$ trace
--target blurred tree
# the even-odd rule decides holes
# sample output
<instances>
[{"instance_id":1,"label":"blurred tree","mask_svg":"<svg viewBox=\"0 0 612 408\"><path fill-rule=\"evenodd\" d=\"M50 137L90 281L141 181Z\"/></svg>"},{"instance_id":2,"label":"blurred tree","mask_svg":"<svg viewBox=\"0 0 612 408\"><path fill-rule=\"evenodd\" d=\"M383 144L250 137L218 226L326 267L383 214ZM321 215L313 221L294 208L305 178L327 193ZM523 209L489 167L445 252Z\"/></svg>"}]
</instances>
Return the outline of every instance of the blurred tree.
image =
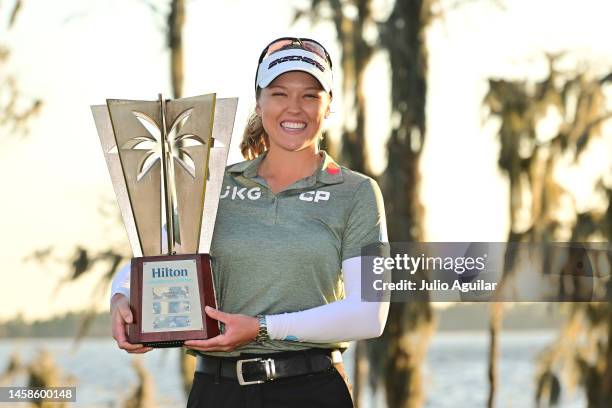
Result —
<instances>
[{"instance_id":1,"label":"blurred tree","mask_svg":"<svg viewBox=\"0 0 612 408\"><path fill-rule=\"evenodd\" d=\"M345 164L355 170L370 174L367 153L363 147L365 143L365 136L366 100L363 89L365 71L375 49L364 37L365 30L373 24L371 0L350 1L332 0L312 0L312 7L307 10L296 10L294 22L303 17L309 17L313 22L322 17L332 20L336 31L341 51L342 90L345 101L346 112L349 116L343 125L342 131L341 156ZM329 6L325 11L322 6Z\"/></svg>"},{"instance_id":2,"label":"blurred tree","mask_svg":"<svg viewBox=\"0 0 612 408\"><path fill-rule=\"evenodd\" d=\"M139 380L137 385L128 397L122 404L122 408L154 408L157 406L155 402L155 387L153 379L143 365L141 359L134 359L132 364Z\"/></svg>"},{"instance_id":3,"label":"blurred tree","mask_svg":"<svg viewBox=\"0 0 612 408\"><path fill-rule=\"evenodd\" d=\"M561 241L579 242L600 241L609 242L612 238L612 167L595 184L593 198L601 197L599 205L595 202L589 210L578 210L575 197L561 185L556 174L560 167L580 166L590 162L584 156L588 146L602 136L602 123L612 117L603 87L612 80L612 73L593 79L585 72L565 74L554 68L559 56L548 56L549 72L545 80L532 84L525 81L490 80L488 93L484 101L492 116L500 120L500 148L499 167L508 175L510 192L510 229L507 242L547 243ZM569 319L560 333L559 339L542 354L538 373L536 403L540 406L552 406L559 402L562 382L560 378L565 368L567 384L584 384L589 407L612 407L612 311L609 303L574 302L569 304ZM489 376L492 383L488 406L494 406L498 333L503 316L503 303L492 303L491 308L491 339ZM550 120L551 111L559 117L558 130L552 136L539 134L538 125L543 120ZM507 281L514 271L518 253L507 253L502 282ZM612 289L609 271L612 259L608 251L607 299L611 299ZM543 272L548 273L553 255L545 252L542 267ZM571 211L573 218L562 217L562 210ZM572 293L561 293L562 299L571 299ZM568 291L567 287L561 285L561 290ZM600 279L607 276L593 276Z\"/></svg>"},{"instance_id":4,"label":"blurred tree","mask_svg":"<svg viewBox=\"0 0 612 408\"><path fill-rule=\"evenodd\" d=\"M396 0L390 15L381 28L381 44L388 53L391 70L391 101L392 113L391 134L387 144L387 166L382 178L382 188L385 195L390 242L422 242L425 238L423 229L424 211L420 198L421 180L420 171L421 155L426 135L426 116L425 112L427 91L428 55L425 32L432 20L434 0L416 0L406 1ZM428 294L422 299L406 302L392 302L386 328L381 339L371 343L370 362L376 362L382 355L384 363L384 379L388 405L392 407L415 408L423 405L425 398L421 369L434 328L435 322ZM426 280L420 269L415 275L417 280Z\"/></svg>"},{"instance_id":5,"label":"blurred tree","mask_svg":"<svg viewBox=\"0 0 612 408\"><path fill-rule=\"evenodd\" d=\"M20 356L17 351L13 351L10 356L8 363L4 371L0 375L0 386L5 386L10 383L19 375L24 371L26 367L22 361Z\"/></svg>"},{"instance_id":6,"label":"blurred tree","mask_svg":"<svg viewBox=\"0 0 612 408\"><path fill-rule=\"evenodd\" d=\"M424 211L419 197L420 183L420 159L426 131L425 122L427 55L425 31L432 20L432 0L395 1L389 16L385 22L373 21L372 0L312 0L310 9L296 11L296 19L307 16L313 21L327 19L333 22L341 50L342 86L348 118L342 129L342 150L341 161L352 169L372 176L365 142L366 98L363 87L366 68L376 50L384 50L388 54L391 71L390 93L393 119L391 134L387 145L388 165L380 180L385 199L387 218L394 221L388 224L390 242L422 241ZM424 403L421 374L421 367L435 323L428 298L405 303L393 302L382 338L357 343L356 350L354 400L358 407L367 367L364 356L368 354L370 384L375 390L379 382L384 382L388 406L396 407L418 407ZM371 32L376 32L378 36L372 40Z\"/></svg>"},{"instance_id":7,"label":"blurred tree","mask_svg":"<svg viewBox=\"0 0 612 408\"><path fill-rule=\"evenodd\" d=\"M43 388L60 387L66 387L75 386L75 379L70 376L65 376L55 362L52 355L48 350L40 350L37 358L33 359L27 367L28 382L27 387L32 388L38 387ZM38 408L63 408L68 407L71 403L63 402L54 402L43 399L32 399L32 405Z\"/></svg>"},{"instance_id":8,"label":"blurred tree","mask_svg":"<svg viewBox=\"0 0 612 408\"><path fill-rule=\"evenodd\" d=\"M172 90L172 98L178 98L182 97L184 72L183 63L183 30L185 19L185 0L139 0L149 7L154 17L163 21L160 25L165 35L166 42L166 46L170 54L169 62L169 68Z\"/></svg>"},{"instance_id":9,"label":"blurred tree","mask_svg":"<svg viewBox=\"0 0 612 408\"><path fill-rule=\"evenodd\" d=\"M184 72L183 67L183 30L185 18L185 0L165 0L161 1L147 0L141 0L151 11L154 18L163 20L162 28L166 39L166 46L170 54L169 63L170 78L172 89L172 98L176 99L182 97ZM94 251L80 246L75 249L73 258L71 272L68 277L68 281L74 281L84 274L93 270L100 264L106 265L106 271L99 285L99 289L106 289L121 264L129 258L123 247L115 246L99 251ZM180 372L185 393L189 392L195 368L195 358L185 353L181 353ZM77 341L86 333L96 315L96 311L93 307L84 320L77 335ZM106 290L99 290L98 293L103 294Z\"/></svg>"},{"instance_id":10,"label":"blurred tree","mask_svg":"<svg viewBox=\"0 0 612 408\"><path fill-rule=\"evenodd\" d=\"M9 63L11 52L8 44L0 42L0 132L2 132L2 136L26 135L28 131L27 122L39 112L42 106L42 101L39 99L32 99L24 97L20 91L16 78L9 70ZM7 31L11 29L15 24L18 18L22 5L22 0L16 0L9 9L10 10L8 20L5 27L1 28ZM3 4L0 4L0 12L3 12Z\"/></svg>"},{"instance_id":11,"label":"blurred tree","mask_svg":"<svg viewBox=\"0 0 612 408\"><path fill-rule=\"evenodd\" d=\"M392 128L387 147L388 164L380 180L385 199L388 223L390 242L422 241L424 237L423 228L424 210L420 198L420 159L426 136L427 50L424 33L434 18L435 0L395 1L386 22L375 22L372 16L372 0L312 0L310 9L297 11L296 18L307 16L313 21L325 17L333 22L341 49L341 58L343 79L342 86L349 116L342 130L342 161L355 170L371 175L365 141L366 97L363 90L365 70L376 49L386 51L391 69L391 84ZM364 353L369 356L371 385L375 389L378 382L384 379L387 402L391 407L415 407L423 405L424 398L420 368L435 324L429 298L404 303L396 302L392 303L386 328L382 338L358 343L356 348L355 401L359 406L364 374L367 366L363 360ZM369 35L377 27L378 38L368 41ZM456 7L460 2L450 6Z\"/></svg>"}]
</instances>

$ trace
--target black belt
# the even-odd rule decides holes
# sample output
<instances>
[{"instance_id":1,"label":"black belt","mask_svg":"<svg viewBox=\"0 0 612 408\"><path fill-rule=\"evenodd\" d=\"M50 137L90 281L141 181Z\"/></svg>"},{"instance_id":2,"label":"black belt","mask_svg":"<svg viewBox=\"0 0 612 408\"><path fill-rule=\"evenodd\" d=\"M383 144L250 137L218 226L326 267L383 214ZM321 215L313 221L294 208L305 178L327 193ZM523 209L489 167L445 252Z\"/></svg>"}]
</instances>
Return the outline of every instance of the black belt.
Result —
<instances>
[{"instance_id":1,"label":"black belt","mask_svg":"<svg viewBox=\"0 0 612 408\"><path fill-rule=\"evenodd\" d=\"M336 363L342 362L342 357L339 350L311 349L306 351L286 352L266 354L255 356L250 354L248 358L232 357L217 357L197 355L196 372L237 380L240 385L258 384L276 379L320 372L330 369Z\"/></svg>"}]
</instances>

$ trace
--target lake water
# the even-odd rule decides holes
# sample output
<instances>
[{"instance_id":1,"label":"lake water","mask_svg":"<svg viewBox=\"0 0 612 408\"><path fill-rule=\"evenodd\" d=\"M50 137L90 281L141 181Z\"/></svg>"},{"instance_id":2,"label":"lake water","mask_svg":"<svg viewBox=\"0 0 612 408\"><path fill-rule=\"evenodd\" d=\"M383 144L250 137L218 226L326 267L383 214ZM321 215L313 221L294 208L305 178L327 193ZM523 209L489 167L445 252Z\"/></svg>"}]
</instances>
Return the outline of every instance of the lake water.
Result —
<instances>
[{"instance_id":1,"label":"lake water","mask_svg":"<svg viewBox=\"0 0 612 408\"><path fill-rule=\"evenodd\" d=\"M117 349L112 339L85 339L75 351L71 339L30 339L24 340L0 339L0 370L4 371L11 354L17 350L23 362L30 362L42 347L53 353L56 362L65 373L78 378L76 407L119 407L122 399L126 397L137 383L137 378L131 364L133 358L141 358L145 366L155 379L158 408L185 406L185 399L181 392L178 363L178 349L155 350L142 356L135 357ZM488 335L484 332L442 332L435 335L431 344L424 369L427 398L426 406L434 408L455 407L485 407L488 389L486 373L487 365ZM506 332L501 335L500 380L497 408L534 407L534 357L556 337L554 332L531 332ZM586 403L580 389L571 397L564 392L561 407L585 407ZM368 392L365 399L369 407L384 407L381 395L373 396ZM352 373L352 347L344 355L348 373ZM24 385L25 378L20 377L15 385Z\"/></svg>"}]
</instances>

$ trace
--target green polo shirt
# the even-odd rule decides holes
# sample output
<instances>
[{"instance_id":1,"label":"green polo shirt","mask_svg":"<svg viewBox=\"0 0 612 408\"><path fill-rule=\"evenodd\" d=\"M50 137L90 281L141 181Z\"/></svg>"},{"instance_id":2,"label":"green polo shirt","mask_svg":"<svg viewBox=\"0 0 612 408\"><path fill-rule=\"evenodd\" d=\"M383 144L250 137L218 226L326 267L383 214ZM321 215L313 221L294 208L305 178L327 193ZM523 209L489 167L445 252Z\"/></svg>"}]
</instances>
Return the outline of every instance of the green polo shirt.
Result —
<instances>
[{"instance_id":1,"label":"green polo shirt","mask_svg":"<svg viewBox=\"0 0 612 408\"><path fill-rule=\"evenodd\" d=\"M340 265L343 260L361 255L361 247L387 240L382 195L375 181L366 176L337 165L331 157L322 151L324 159L315 173L294 183L275 195L264 179L256 174L265 153L253 160L240 162L226 168L210 253L212 258L216 293L219 310L253 316L259 314L278 314L305 310L345 298ZM263 353L319 347L326 348L347 348L349 343L308 343L289 340L271 340L261 344L253 342L240 347L232 352L205 352L212 355L234 356L240 353Z\"/></svg>"}]
</instances>

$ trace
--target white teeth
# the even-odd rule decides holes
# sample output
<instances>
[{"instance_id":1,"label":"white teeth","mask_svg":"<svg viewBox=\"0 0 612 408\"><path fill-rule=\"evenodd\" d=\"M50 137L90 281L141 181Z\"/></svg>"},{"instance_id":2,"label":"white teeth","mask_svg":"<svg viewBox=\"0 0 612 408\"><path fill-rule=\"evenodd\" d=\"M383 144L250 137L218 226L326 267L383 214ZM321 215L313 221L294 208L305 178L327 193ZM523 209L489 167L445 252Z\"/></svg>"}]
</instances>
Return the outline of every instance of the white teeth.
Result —
<instances>
[{"instance_id":1,"label":"white teeth","mask_svg":"<svg viewBox=\"0 0 612 408\"><path fill-rule=\"evenodd\" d=\"M282 122L281 125L282 127L290 129L301 129L305 128L306 124L301 122Z\"/></svg>"}]
</instances>

